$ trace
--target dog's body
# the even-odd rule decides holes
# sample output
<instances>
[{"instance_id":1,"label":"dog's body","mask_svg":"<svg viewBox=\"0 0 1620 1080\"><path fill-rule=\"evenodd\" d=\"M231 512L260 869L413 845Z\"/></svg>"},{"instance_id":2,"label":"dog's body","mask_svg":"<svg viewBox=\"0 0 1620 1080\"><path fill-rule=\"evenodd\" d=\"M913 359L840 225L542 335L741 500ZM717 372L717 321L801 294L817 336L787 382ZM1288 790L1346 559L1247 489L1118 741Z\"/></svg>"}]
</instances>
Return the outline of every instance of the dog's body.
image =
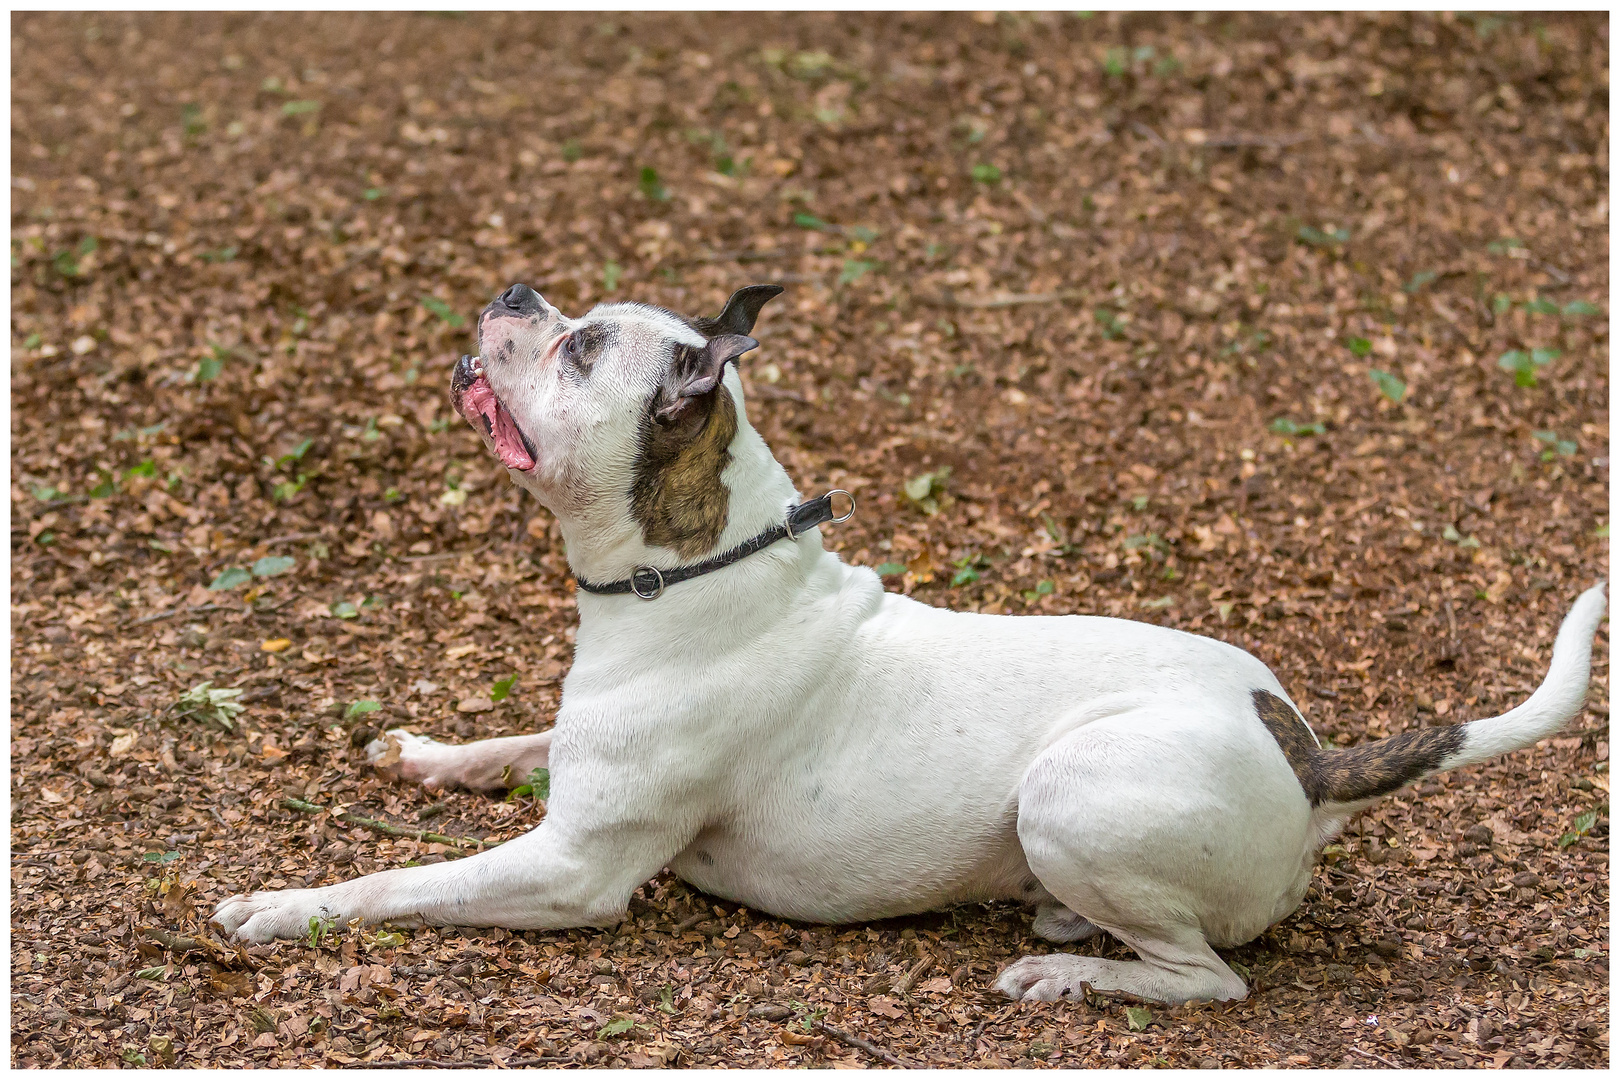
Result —
<instances>
[{"instance_id":1,"label":"dog's body","mask_svg":"<svg viewBox=\"0 0 1620 1080\"><path fill-rule=\"evenodd\" d=\"M1255 657L1220 642L1150 625L1092 617L1010 617L948 612L885 591L873 571L844 564L811 530L668 590L654 601L580 591L576 653L552 732L454 747L395 731L372 754L407 779L488 789L544 765L553 777L545 822L526 836L464 861L385 872L332 887L230 897L215 915L236 936L256 940L305 934L310 917L538 928L611 923L621 918L631 891L666 866L702 890L784 918L848 923L966 902L1015 898L1039 905L1036 932L1066 942L1109 929L1143 958L1131 963L1060 954L1020 960L997 983L1013 997L1060 998L1084 984L1162 1000L1243 997L1246 986L1209 948L1248 942L1302 901L1317 849L1359 808L1416 777L1528 745L1565 724L1585 698L1591 638L1604 613L1602 587L1584 593L1560 631L1548 680L1526 704L1496 719L1410 733L1351 751L1321 752L1274 676ZM613 305L567 321L531 292L513 287L481 319L482 359L458 367L456 401L521 483L559 514L574 571L585 581L611 581L644 564L670 570L734 548L776 522L799 497L746 418L739 379L726 363L755 343L745 336L772 290L743 290L718 319L691 321L637 305Z\"/></svg>"}]
</instances>

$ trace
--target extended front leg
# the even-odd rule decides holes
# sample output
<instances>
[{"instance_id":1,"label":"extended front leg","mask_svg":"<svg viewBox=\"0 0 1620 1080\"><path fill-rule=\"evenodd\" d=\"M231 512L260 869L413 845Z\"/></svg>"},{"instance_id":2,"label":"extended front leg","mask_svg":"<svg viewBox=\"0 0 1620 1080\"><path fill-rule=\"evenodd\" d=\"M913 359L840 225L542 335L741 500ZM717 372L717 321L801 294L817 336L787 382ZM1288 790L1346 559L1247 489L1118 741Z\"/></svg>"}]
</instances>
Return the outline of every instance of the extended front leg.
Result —
<instances>
[{"instance_id":1,"label":"extended front leg","mask_svg":"<svg viewBox=\"0 0 1620 1080\"><path fill-rule=\"evenodd\" d=\"M447 744L400 729L392 729L366 747L369 762L382 771L406 780L416 781L433 790L459 787L474 791L494 791L503 790L527 783L532 769L548 767L553 731L530 735L493 738L464 744Z\"/></svg>"},{"instance_id":2,"label":"extended front leg","mask_svg":"<svg viewBox=\"0 0 1620 1080\"><path fill-rule=\"evenodd\" d=\"M341 925L357 918L368 924L447 925L532 929L613 924L621 919L633 890L656 873L690 838L676 832L621 823L584 830L570 828L549 818L530 833L472 857L451 862L389 870L332 886L234 895L219 903L212 918L234 939L255 942L307 936L313 918Z\"/></svg>"}]
</instances>

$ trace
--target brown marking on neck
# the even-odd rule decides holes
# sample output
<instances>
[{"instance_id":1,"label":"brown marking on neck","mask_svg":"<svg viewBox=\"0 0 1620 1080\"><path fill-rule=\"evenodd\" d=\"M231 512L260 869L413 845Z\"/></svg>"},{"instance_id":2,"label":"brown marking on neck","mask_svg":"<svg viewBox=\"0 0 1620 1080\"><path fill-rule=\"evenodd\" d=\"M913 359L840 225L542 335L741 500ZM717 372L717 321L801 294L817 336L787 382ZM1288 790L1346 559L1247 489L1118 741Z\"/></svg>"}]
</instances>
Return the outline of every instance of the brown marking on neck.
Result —
<instances>
[{"instance_id":1,"label":"brown marking on neck","mask_svg":"<svg viewBox=\"0 0 1620 1080\"><path fill-rule=\"evenodd\" d=\"M1462 725L1408 731L1376 742L1341 750L1320 750L1300 716L1283 700L1265 690L1255 690L1251 694L1257 714L1278 744L1313 808L1325 802L1349 803L1385 795L1434 770L1462 747L1465 737Z\"/></svg>"},{"instance_id":2,"label":"brown marking on neck","mask_svg":"<svg viewBox=\"0 0 1620 1080\"><path fill-rule=\"evenodd\" d=\"M640 449L631 490L631 509L649 545L670 548L688 560L706 554L715 546L728 521L730 491L720 478L731 459L729 447L737 432L736 408L729 392L722 385L712 392L712 402L675 424L661 425L649 416L642 423Z\"/></svg>"}]
</instances>

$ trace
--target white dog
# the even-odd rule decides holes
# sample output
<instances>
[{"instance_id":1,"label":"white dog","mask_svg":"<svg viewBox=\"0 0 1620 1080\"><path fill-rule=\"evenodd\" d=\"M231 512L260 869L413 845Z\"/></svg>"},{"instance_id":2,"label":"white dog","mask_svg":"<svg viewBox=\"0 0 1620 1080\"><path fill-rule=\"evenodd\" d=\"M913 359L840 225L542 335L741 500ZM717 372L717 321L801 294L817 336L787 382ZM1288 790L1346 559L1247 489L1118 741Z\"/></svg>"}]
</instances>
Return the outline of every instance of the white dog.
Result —
<instances>
[{"instance_id":1,"label":"white dog","mask_svg":"<svg viewBox=\"0 0 1620 1080\"><path fill-rule=\"evenodd\" d=\"M526 928L610 925L622 918L631 892L666 866L699 889L787 919L840 924L1010 897L1038 905L1035 932L1061 942L1110 931L1141 957L1133 963L1064 954L1028 957L1009 966L996 985L1014 998L1059 999L1087 985L1163 1001L1243 998L1247 986L1211 949L1250 941L1302 902L1318 849L1356 812L1413 779L1526 747L1556 731L1583 708L1592 638L1606 610L1602 585L1583 593L1561 626L1547 679L1527 702L1499 717L1411 732L1348 750L1321 750L1276 678L1255 657L1224 643L1152 625L1098 617L1011 617L944 611L884 590L877 575L824 550L815 524L831 519L828 497L805 504L746 416L740 380L728 363L758 345L748 335L775 285L740 290L718 318L693 320L633 302L604 305L571 320L521 284L507 291L479 317L480 358L464 358L452 378L453 401L515 478L557 516L579 584L577 650L552 732L451 746L395 730L370 750L399 775L433 785L497 788L545 765L553 778L544 822L524 836L462 861L385 871L334 886L231 896L213 916L235 938L254 941L304 936L311 918Z\"/></svg>"}]
</instances>

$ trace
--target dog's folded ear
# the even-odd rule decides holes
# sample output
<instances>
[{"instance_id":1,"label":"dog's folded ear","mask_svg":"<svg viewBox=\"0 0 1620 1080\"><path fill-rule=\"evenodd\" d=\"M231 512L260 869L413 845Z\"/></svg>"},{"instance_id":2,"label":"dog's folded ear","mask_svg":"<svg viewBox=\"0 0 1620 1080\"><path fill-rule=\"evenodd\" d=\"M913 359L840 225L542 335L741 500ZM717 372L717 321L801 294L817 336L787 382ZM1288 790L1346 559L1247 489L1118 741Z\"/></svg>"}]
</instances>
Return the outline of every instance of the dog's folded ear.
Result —
<instances>
[{"instance_id":1,"label":"dog's folded ear","mask_svg":"<svg viewBox=\"0 0 1620 1080\"><path fill-rule=\"evenodd\" d=\"M701 318L692 320L694 327L706 336L718 334L748 335L752 330L763 305L786 290L781 285L765 284L746 287L737 291L730 297L720 315L714 318Z\"/></svg>"},{"instance_id":2,"label":"dog's folded ear","mask_svg":"<svg viewBox=\"0 0 1620 1080\"><path fill-rule=\"evenodd\" d=\"M722 334L710 339L702 349L696 349L684 346L677 348L671 368L655 404L654 417L661 424L667 425L680 420L693 411L692 406L713 393L720 384L726 364L759 345L755 339L739 334Z\"/></svg>"}]
</instances>

